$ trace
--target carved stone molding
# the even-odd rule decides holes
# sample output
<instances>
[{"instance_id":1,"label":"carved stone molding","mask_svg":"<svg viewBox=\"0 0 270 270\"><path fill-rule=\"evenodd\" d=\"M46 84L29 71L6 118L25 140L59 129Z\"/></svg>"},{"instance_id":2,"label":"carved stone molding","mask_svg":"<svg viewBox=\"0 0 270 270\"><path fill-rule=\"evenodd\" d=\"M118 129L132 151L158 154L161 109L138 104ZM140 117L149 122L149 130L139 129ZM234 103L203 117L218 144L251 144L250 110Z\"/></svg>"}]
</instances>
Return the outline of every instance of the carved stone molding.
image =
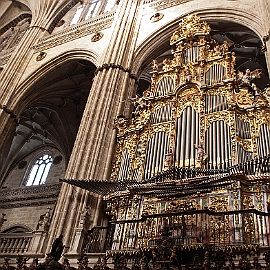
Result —
<instances>
[{"instance_id":1,"label":"carved stone molding","mask_svg":"<svg viewBox=\"0 0 270 270\"><path fill-rule=\"evenodd\" d=\"M94 19L74 26L52 35L48 38L43 39L38 42L38 44L34 45L33 48L35 52L39 52L66 43L77 39L88 35L97 33L101 30L111 27L112 23L114 19L115 12L110 12L112 13L106 13L106 15L100 16Z\"/></svg>"},{"instance_id":2,"label":"carved stone molding","mask_svg":"<svg viewBox=\"0 0 270 270\"><path fill-rule=\"evenodd\" d=\"M6 113L10 115L11 118L16 119L17 119L17 117L14 113L14 111L9 109L6 105L1 105L0 103L0 108Z\"/></svg>"},{"instance_id":3,"label":"carved stone molding","mask_svg":"<svg viewBox=\"0 0 270 270\"><path fill-rule=\"evenodd\" d=\"M36 61L40 61L44 59L46 57L47 53L45 52L40 52L38 56L37 54Z\"/></svg>"},{"instance_id":4,"label":"carved stone molding","mask_svg":"<svg viewBox=\"0 0 270 270\"><path fill-rule=\"evenodd\" d=\"M91 42L96 42L100 40L104 35L102 32L98 32L94 34L91 39Z\"/></svg>"},{"instance_id":5,"label":"carved stone molding","mask_svg":"<svg viewBox=\"0 0 270 270\"><path fill-rule=\"evenodd\" d=\"M144 4L148 4L150 8L151 7L154 8L155 11L157 11L172 7L181 4L186 3L191 1L193 0L163 0L159 1L153 0L146 0L142 3Z\"/></svg>"},{"instance_id":6,"label":"carved stone molding","mask_svg":"<svg viewBox=\"0 0 270 270\"><path fill-rule=\"evenodd\" d=\"M151 15L150 21L153 22L157 22L163 18L164 16L162 13L158 12L159 13L155 13L152 17Z\"/></svg>"},{"instance_id":7,"label":"carved stone molding","mask_svg":"<svg viewBox=\"0 0 270 270\"><path fill-rule=\"evenodd\" d=\"M13 208L18 207L33 206L50 204L54 204L58 197L61 187L61 182L56 184L48 185L43 185L27 187L23 187L18 189L12 189L0 190L0 208Z\"/></svg>"}]
</instances>

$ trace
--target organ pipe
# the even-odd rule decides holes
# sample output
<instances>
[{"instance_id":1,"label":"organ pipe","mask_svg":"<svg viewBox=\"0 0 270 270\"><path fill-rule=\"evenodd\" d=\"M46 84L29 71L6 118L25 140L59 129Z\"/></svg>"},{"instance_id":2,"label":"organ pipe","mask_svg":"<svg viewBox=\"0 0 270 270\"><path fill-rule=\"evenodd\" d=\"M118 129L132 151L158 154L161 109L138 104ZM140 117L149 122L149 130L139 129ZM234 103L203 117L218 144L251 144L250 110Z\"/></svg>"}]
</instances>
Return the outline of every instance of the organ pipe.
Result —
<instances>
[{"instance_id":1,"label":"organ pipe","mask_svg":"<svg viewBox=\"0 0 270 270\"><path fill-rule=\"evenodd\" d=\"M148 178L164 170L168 169L164 162L171 152L175 155L170 164L179 167L196 167L211 169L225 169L233 165L237 162L247 162L251 160L254 152L254 156L264 157L270 155L270 133L268 124L270 117L269 102L266 97L260 96L255 100L246 87L240 84L241 77L235 78L236 71L234 70L235 58L225 44L218 44L202 34L191 37L187 37L185 42L180 41L179 36L172 37L173 55L170 59L163 59L163 63L153 62L152 81L151 87L143 93L142 97L135 99L136 109L136 115L130 120L118 118L115 125L119 132L117 139L121 142L117 148L116 161L113 168L112 179L122 179L130 177L136 178L140 177L138 172L142 172L143 178ZM143 154L137 157L135 152L138 141L142 141ZM134 145L125 152L123 148L125 140L134 140L129 145ZM253 170L257 165L251 162L249 170ZM131 167L135 169L131 173Z\"/></svg>"}]
</instances>

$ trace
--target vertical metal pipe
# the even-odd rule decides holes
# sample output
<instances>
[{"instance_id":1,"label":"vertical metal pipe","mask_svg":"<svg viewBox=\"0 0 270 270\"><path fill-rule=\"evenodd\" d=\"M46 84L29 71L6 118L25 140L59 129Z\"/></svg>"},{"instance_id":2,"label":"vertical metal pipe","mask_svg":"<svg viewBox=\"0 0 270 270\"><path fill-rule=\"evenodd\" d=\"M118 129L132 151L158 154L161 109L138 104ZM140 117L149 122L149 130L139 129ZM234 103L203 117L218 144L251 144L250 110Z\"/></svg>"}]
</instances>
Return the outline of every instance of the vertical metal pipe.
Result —
<instances>
[{"instance_id":1,"label":"vertical metal pipe","mask_svg":"<svg viewBox=\"0 0 270 270\"><path fill-rule=\"evenodd\" d=\"M207 163L205 167L207 169L211 168L209 166L211 156L210 154L210 150L209 135L209 127L205 132L205 146L206 152L208 155Z\"/></svg>"},{"instance_id":2,"label":"vertical metal pipe","mask_svg":"<svg viewBox=\"0 0 270 270\"><path fill-rule=\"evenodd\" d=\"M213 122L211 125L211 138L210 142L211 148L212 164L212 168L213 170L216 165L216 157L215 153L216 145L216 141L215 137L216 139L215 133L216 135L215 130L216 130L215 127L216 122Z\"/></svg>"},{"instance_id":3,"label":"vertical metal pipe","mask_svg":"<svg viewBox=\"0 0 270 270\"><path fill-rule=\"evenodd\" d=\"M181 141L180 151L181 155L180 153L180 160L184 161L183 162L183 166L182 164L183 168L185 164L185 137L186 133L185 135L186 123L186 109L185 109L182 114L181 117L181 124L182 128L181 133L181 138L180 143Z\"/></svg>"},{"instance_id":4,"label":"vertical metal pipe","mask_svg":"<svg viewBox=\"0 0 270 270\"><path fill-rule=\"evenodd\" d=\"M190 146L191 130L191 124L192 126L191 119L192 121L191 116L191 107L187 107L186 109L187 111L187 121L186 132L185 149L185 159L189 160L189 167L190 165Z\"/></svg>"},{"instance_id":5,"label":"vertical metal pipe","mask_svg":"<svg viewBox=\"0 0 270 270\"><path fill-rule=\"evenodd\" d=\"M195 142L196 135L195 130L196 132L196 113L194 109L192 107L191 110L192 108L191 113L192 113L191 116L191 134L190 151L190 167L193 167L194 163L194 145L196 141Z\"/></svg>"},{"instance_id":6,"label":"vertical metal pipe","mask_svg":"<svg viewBox=\"0 0 270 270\"><path fill-rule=\"evenodd\" d=\"M224 146L225 152L225 158L224 156L225 160L225 168L228 168L230 165L230 157L229 150L230 144L229 127L227 124L225 124L224 129L224 134L225 148Z\"/></svg>"},{"instance_id":7,"label":"vertical metal pipe","mask_svg":"<svg viewBox=\"0 0 270 270\"><path fill-rule=\"evenodd\" d=\"M210 158L209 159L210 163L210 167L208 168L212 169L213 167L213 160L214 162L213 157L213 133L212 135L213 131L213 124L211 124L208 130L209 132L208 131L209 145L209 154Z\"/></svg>"},{"instance_id":8,"label":"vertical metal pipe","mask_svg":"<svg viewBox=\"0 0 270 270\"><path fill-rule=\"evenodd\" d=\"M205 113L209 114L208 113L208 96L206 93L205 98Z\"/></svg>"},{"instance_id":9,"label":"vertical metal pipe","mask_svg":"<svg viewBox=\"0 0 270 270\"><path fill-rule=\"evenodd\" d=\"M158 169L157 170L158 159L160 148L160 132L156 132L158 133L155 133L153 146L153 151L154 153L152 163L152 169L154 172L153 176L154 175L156 174Z\"/></svg>"},{"instance_id":10,"label":"vertical metal pipe","mask_svg":"<svg viewBox=\"0 0 270 270\"><path fill-rule=\"evenodd\" d=\"M147 156L146 165L147 163L146 170L146 177L144 178L149 178L151 174L151 159L153 155L152 150L152 146L153 140L152 138L148 140L148 145Z\"/></svg>"},{"instance_id":11,"label":"vertical metal pipe","mask_svg":"<svg viewBox=\"0 0 270 270\"><path fill-rule=\"evenodd\" d=\"M191 127L191 134L190 151L190 167L192 166L193 168L194 164L195 157L194 154L194 146L196 143L196 113L194 109L192 108Z\"/></svg>"},{"instance_id":12,"label":"vertical metal pipe","mask_svg":"<svg viewBox=\"0 0 270 270\"><path fill-rule=\"evenodd\" d=\"M199 114L195 112L195 140L193 146L192 144L193 150L194 166L195 168L196 163L197 154L196 156L197 149L196 151L194 144L197 145L199 145L200 141L200 118Z\"/></svg>"},{"instance_id":13,"label":"vertical metal pipe","mask_svg":"<svg viewBox=\"0 0 270 270\"><path fill-rule=\"evenodd\" d=\"M226 158L227 160L226 151L226 141L227 137L226 139L224 128L225 124L222 120L220 128L220 142L221 140L220 147L221 167L219 168L224 169L225 169L226 165Z\"/></svg>"},{"instance_id":14,"label":"vertical metal pipe","mask_svg":"<svg viewBox=\"0 0 270 270\"><path fill-rule=\"evenodd\" d=\"M173 162L178 162L179 165L179 154L180 150L179 147L180 137L180 133L181 127L179 123L180 123L179 118L177 118L177 124L175 140L176 140L175 143L175 161Z\"/></svg>"},{"instance_id":15,"label":"vertical metal pipe","mask_svg":"<svg viewBox=\"0 0 270 270\"><path fill-rule=\"evenodd\" d=\"M220 165L221 161L221 155L220 150L221 146L220 143L221 145L220 134L220 127L221 121L217 121L216 124L216 143L217 141L216 148L216 153L217 165L217 169L219 169L221 164Z\"/></svg>"},{"instance_id":16,"label":"vertical metal pipe","mask_svg":"<svg viewBox=\"0 0 270 270\"><path fill-rule=\"evenodd\" d=\"M163 167L163 159L165 155L164 156L165 146L165 140L164 142L166 134L165 132L159 132L160 134L160 146L158 158L157 162L158 172L162 171Z\"/></svg>"}]
</instances>

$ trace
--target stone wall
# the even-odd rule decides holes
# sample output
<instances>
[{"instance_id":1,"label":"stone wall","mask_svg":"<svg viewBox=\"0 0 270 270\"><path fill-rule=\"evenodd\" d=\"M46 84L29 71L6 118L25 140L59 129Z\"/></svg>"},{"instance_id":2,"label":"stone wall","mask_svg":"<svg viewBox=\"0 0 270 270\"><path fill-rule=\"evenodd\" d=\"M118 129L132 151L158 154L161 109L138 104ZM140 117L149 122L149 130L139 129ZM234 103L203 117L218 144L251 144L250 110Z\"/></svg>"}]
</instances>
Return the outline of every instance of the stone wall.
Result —
<instances>
[{"instance_id":1,"label":"stone wall","mask_svg":"<svg viewBox=\"0 0 270 270\"><path fill-rule=\"evenodd\" d=\"M27 179L29 173L34 162L40 153L49 153L52 157L54 161L56 157L61 160L52 164L48 177L45 184L51 184L58 183L60 178L64 177L66 166L64 158L58 150L53 148L46 147L41 150L37 150L29 155L24 159L17 164L17 166L13 168L4 182L1 189L18 188L24 186Z\"/></svg>"}]
</instances>

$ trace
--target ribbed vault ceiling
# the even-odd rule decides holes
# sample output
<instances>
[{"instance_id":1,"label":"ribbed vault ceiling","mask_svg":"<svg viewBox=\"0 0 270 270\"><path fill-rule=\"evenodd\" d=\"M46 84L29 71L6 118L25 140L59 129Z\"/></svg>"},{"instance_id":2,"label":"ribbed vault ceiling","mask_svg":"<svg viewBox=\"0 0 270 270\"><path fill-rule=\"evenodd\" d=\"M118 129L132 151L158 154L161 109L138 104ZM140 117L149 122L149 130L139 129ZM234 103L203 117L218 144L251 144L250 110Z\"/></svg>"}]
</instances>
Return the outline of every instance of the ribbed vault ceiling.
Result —
<instances>
[{"instance_id":1,"label":"ribbed vault ceiling","mask_svg":"<svg viewBox=\"0 0 270 270\"><path fill-rule=\"evenodd\" d=\"M33 101L24 109L20 115L8 156L5 160L6 170L9 163L13 165L9 169L13 168L20 161L26 156L36 150L45 146L50 146L58 149L64 156L67 160L71 153L76 136L92 83L96 67L90 62L83 60L72 60L55 68L47 74L30 89L31 97L35 97Z\"/></svg>"}]
</instances>

